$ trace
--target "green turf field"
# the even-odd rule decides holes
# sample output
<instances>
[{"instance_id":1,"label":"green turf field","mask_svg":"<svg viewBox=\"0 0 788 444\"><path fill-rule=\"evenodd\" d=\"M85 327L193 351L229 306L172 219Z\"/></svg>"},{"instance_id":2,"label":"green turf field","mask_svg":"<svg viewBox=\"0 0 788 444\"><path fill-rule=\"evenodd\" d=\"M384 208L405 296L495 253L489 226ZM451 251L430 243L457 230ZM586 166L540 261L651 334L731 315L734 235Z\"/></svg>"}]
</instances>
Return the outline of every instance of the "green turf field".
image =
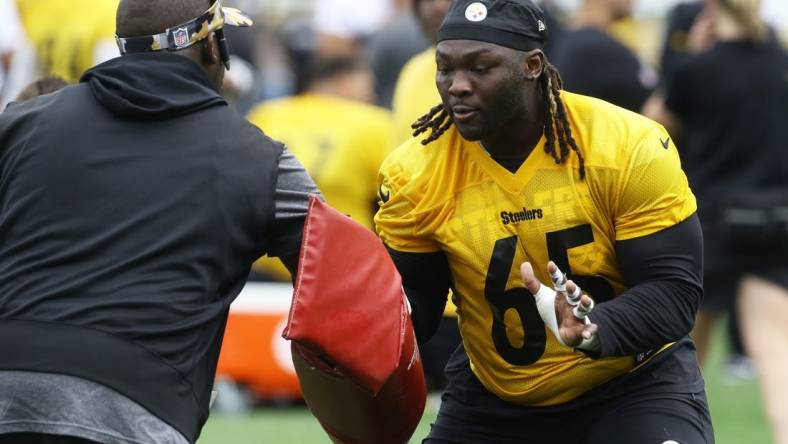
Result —
<instances>
[{"instance_id":1,"label":"green turf field","mask_svg":"<svg viewBox=\"0 0 788 444\"><path fill-rule=\"evenodd\" d=\"M209 420L198 443L203 444L262 444L295 443L300 444L329 443L318 424L306 409L302 408L260 409L248 415L232 416L213 414ZM722 344L714 349L705 375L715 430L717 444L769 444L770 440L761 406L757 383L751 382L738 382L734 384L727 382L720 365L725 351ZM425 436L429 428L429 423L436 415L435 406L428 405L428 409L412 441L416 443ZM716 344L721 344L725 341L717 340ZM721 338L718 333L715 338Z\"/></svg>"}]
</instances>

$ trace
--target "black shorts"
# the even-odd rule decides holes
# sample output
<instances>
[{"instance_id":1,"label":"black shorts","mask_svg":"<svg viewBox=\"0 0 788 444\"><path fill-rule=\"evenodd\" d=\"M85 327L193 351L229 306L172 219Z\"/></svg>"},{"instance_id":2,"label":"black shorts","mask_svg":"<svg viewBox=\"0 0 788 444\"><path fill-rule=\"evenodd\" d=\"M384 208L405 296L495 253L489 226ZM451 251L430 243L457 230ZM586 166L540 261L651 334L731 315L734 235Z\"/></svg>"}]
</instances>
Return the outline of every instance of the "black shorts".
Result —
<instances>
[{"instance_id":1,"label":"black shorts","mask_svg":"<svg viewBox=\"0 0 788 444\"><path fill-rule=\"evenodd\" d=\"M566 404L540 408L519 406L504 401L486 390L470 370L467 356L461 346L453 355L447 367L448 386L442 397L442 402L437 419L423 444L685 444L706 444L715 443L706 396L694 356L695 350L691 341L684 339L672 348L655 357L641 369L602 385Z\"/></svg>"}]
</instances>

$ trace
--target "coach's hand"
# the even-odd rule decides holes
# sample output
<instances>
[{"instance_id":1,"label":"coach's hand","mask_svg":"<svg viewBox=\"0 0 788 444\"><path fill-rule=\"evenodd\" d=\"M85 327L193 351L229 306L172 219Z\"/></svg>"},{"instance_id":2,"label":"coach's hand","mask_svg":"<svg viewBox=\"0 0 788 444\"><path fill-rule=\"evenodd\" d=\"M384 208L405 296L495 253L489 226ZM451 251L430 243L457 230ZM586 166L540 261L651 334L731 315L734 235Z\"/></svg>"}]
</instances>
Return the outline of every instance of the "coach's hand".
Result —
<instances>
[{"instance_id":1,"label":"coach's hand","mask_svg":"<svg viewBox=\"0 0 788 444\"><path fill-rule=\"evenodd\" d=\"M553 278L554 289L544 286L536 277L530 263L526 262L521 265L521 275L524 286L535 296L540 315L545 323L559 340L563 344L570 347L577 347L592 340L598 328L596 324L591 323L587 316L593 308L593 300L586 294L582 294L578 286L571 280L567 281L562 273L551 260L547 267L547 271Z\"/></svg>"}]
</instances>

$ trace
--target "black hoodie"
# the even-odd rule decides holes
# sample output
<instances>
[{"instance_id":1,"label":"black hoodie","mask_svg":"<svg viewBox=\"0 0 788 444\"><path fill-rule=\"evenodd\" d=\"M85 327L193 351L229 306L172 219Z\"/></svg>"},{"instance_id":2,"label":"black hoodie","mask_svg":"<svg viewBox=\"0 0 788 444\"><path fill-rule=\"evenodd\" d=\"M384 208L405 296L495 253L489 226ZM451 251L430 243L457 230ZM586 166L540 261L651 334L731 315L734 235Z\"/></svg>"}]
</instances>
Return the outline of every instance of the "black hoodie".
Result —
<instances>
[{"instance_id":1,"label":"black hoodie","mask_svg":"<svg viewBox=\"0 0 788 444\"><path fill-rule=\"evenodd\" d=\"M136 401L194 441L207 417L210 393L229 306L242 287L254 260L267 252L267 236L273 228L273 197L277 163L283 149L227 106L198 64L180 55L144 54L119 57L89 70L78 84L28 102L11 104L0 118L0 369L36 371L69 374L104 384Z\"/></svg>"},{"instance_id":2,"label":"black hoodie","mask_svg":"<svg viewBox=\"0 0 788 444\"><path fill-rule=\"evenodd\" d=\"M121 58L117 58L86 72L81 79L81 83L88 83L96 99L103 106L121 118L137 120L161 120L192 113L213 106L226 105L225 101L209 82L203 70L197 65L184 57L162 54L135 54Z\"/></svg>"}]
</instances>

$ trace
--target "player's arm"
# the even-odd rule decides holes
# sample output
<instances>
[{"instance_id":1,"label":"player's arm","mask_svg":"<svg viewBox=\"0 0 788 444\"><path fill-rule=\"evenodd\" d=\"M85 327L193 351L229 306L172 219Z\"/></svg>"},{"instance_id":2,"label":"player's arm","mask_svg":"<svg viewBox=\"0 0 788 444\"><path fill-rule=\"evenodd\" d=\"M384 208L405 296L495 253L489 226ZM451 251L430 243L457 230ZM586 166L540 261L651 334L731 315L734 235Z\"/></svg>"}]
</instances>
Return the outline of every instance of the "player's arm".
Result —
<instances>
[{"instance_id":1,"label":"player's arm","mask_svg":"<svg viewBox=\"0 0 788 444\"><path fill-rule=\"evenodd\" d=\"M620 270L629 288L613 300L599 304L589 317L598 327L596 352L600 357L630 355L649 351L686 336L693 327L695 314L702 295L702 233L696 212L696 203L680 165L678 153L669 136L662 128L655 128L647 133L632 150L627 166L611 195L611 201L615 209L614 220L616 233L615 248Z\"/></svg>"},{"instance_id":2,"label":"player's arm","mask_svg":"<svg viewBox=\"0 0 788 444\"><path fill-rule=\"evenodd\" d=\"M424 204L418 183L420 179L419 172L414 173L407 161L414 159L408 156L408 151L398 151L386 159L380 169L378 180L379 209L375 216L375 228L380 238L386 246L393 261L402 278L402 283L411 306L413 326L419 343L424 343L433 336L438 327L441 315L445 307L450 285L450 272L447 258L442 250L442 246L434 239L433 232L435 224L431 208Z\"/></svg>"},{"instance_id":3,"label":"player's arm","mask_svg":"<svg viewBox=\"0 0 788 444\"><path fill-rule=\"evenodd\" d=\"M692 329L696 312L702 296L702 259L703 251L701 227L697 215L693 214L690 218L662 231L645 236L617 242L616 247L617 258L629 289L615 299L598 305L590 316L591 321L597 325L598 357L632 355L657 348L686 336Z\"/></svg>"},{"instance_id":4,"label":"player's arm","mask_svg":"<svg viewBox=\"0 0 788 444\"><path fill-rule=\"evenodd\" d=\"M437 329L446 304L450 281L450 276L447 259L443 252L425 253L407 253L388 248L389 253L398 270L401 275L405 292L411 305L412 311L411 317L418 342L422 344L429 340L435 333Z\"/></svg>"},{"instance_id":5,"label":"player's arm","mask_svg":"<svg viewBox=\"0 0 788 444\"><path fill-rule=\"evenodd\" d=\"M286 147L279 158L277 178L274 194L274 222L268 235L270 241L269 256L278 257L286 267L293 277L296 275L303 228L309 206L308 201L309 195L320 195L318 188L304 168Z\"/></svg>"}]
</instances>

